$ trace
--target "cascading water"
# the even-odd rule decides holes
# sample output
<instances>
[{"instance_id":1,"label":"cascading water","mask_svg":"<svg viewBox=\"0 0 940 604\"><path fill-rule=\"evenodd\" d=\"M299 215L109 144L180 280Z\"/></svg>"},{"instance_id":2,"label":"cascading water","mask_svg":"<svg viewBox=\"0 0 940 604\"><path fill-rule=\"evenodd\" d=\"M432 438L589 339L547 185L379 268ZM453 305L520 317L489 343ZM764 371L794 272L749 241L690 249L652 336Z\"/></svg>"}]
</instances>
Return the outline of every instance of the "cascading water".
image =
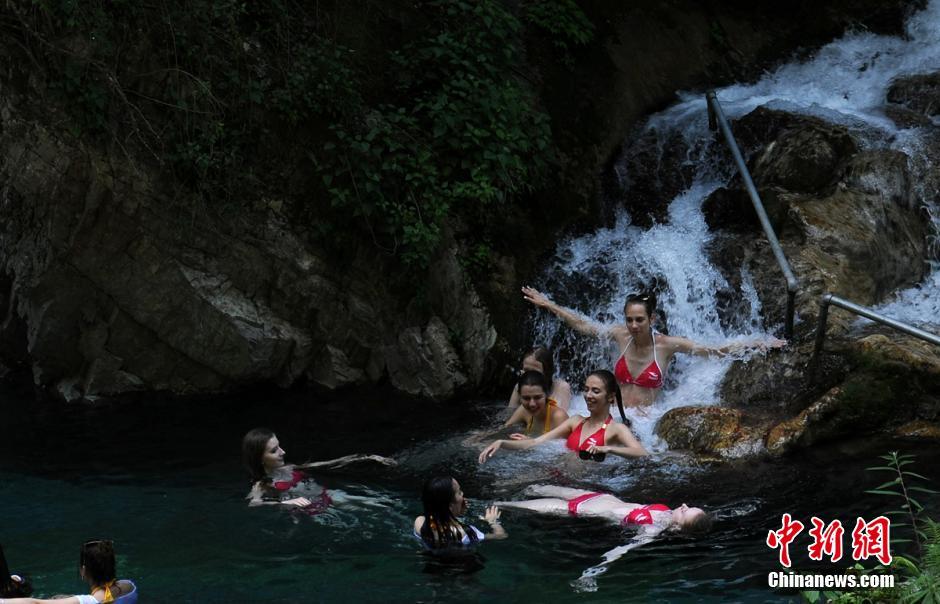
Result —
<instances>
[{"instance_id":1,"label":"cascading water","mask_svg":"<svg viewBox=\"0 0 940 604\"><path fill-rule=\"evenodd\" d=\"M706 103L702 93L682 93L678 104L648 119L637 139L655 137L660 151L678 139L688 151L678 165L691 172L691 184L670 202L668 220L647 230L634 226L626 210L617 211L615 226L563 241L535 285L557 302L575 309L599 323L621 322L625 296L655 283L660 294L659 306L667 315L669 333L712 344L738 340L780 331L780 323L766 324L750 276L742 269L742 291L733 292L705 253L710 239L701 208L706 197L718 187L728 185L734 172L717 147L724 144L708 129ZM915 185L913 195L932 217L934 233L930 253L931 272L921 285L898 294L895 302L880 307L887 315L918 324L937 323L940 312L940 272L937 267L940 214L935 187L924 176L931 167L920 129L898 127L884 112L886 93L895 77L940 71L940 0L935 0L908 20L904 39L854 32L824 47L809 61L787 64L750 85L738 84L716 91L729 120L738 118L761 106L811 115L848 127L863 146L895 149L906 154ZM640 438L655 450L663 448L652 433L656 421L666 410L681 405L714 403L730 359L691 359L683 355L672 367L665 392L646 416L634 414L634 428ZM618 351L576 334L547 312L535 311L534 341L565 351L559 371L574 383L594 367L610 368ZM736 320L722 322L717 315L720 294L738 299ZM614 169L622 182L631 180L629 162L623 161ZM576 398L571 409L583 412L583 400ZM628 141L624 157L636 146Z\"/></svg>"}]
</instances>

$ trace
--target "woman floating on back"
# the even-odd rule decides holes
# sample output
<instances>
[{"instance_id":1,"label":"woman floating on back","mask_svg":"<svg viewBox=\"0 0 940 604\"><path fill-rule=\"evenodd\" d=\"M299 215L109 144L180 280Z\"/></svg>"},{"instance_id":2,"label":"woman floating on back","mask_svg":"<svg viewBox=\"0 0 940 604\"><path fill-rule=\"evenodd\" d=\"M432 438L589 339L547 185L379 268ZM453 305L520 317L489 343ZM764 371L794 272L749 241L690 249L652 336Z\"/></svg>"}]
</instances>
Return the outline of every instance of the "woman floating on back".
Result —
<instances>
[{"instance_id":1,"label":"woman floating on back","mask_svg":"<svg viewBox=\"0 0 940 604\"><path fill-rule=\"evenodd\" d=\"M661 334L654 331L652 326L656 319L656 297L652 294L633 294L628 297L624 306L625 324L603 325L593 322L574 311L556 304L543 294L530 287L523 287L522 292L525 300L550 311L579 333L600 338L611 338L621 352L614 365L614 373L619 384L623 402L628 407L649 406L656 398L663 385L666 372L675 353L685 353L701 356L722 355L756 349L779 348L787 343L783 340L772 338L746 343L733 343L718 347L704 345L685 338Z\"/></svg>"},{"instance_id":2,"label":"woman floating on back","mask_svg":"<svg viewBox=\"0 0 940 604\"><path fill-rule=\"evenodd\" d=\"M385 465L396 465L395 460L377 455L349 455L331 460L294 465L284 463L285 452L273 431L266 428L256 428L246 434L242 442L242 454L244 464L250 475L253 482L248 498L251 505L276 505L300 508L312 514L325 511L337 496L342 499L360 500L367 504L374 501L336 491L333 496L306 475L306 471L317 468L336 468L363 461L373 461ZM309 487L315 487L316 494L312 499L307 496L293 496L292 490L303 482ZM308 487L305 495L312 495Z\"/></svg>"},{"instance_id":3,"label":"woman floating on back","mask_svg":"<svg viewBox=\"0 0 940 604\"><path fill-rule=\"evenodd\" d=\"M711 528L713 518L700 508L690 507L685 504L673 509L663 504L652 504L644 505L624 501L613 495L585 490L547 485L534 485L527 490L529 494L541 496L537 499L497 502L500 507L527 510L545 514L600 517L624 527L636 529L636 533L628 542L605 553L602 563L585 570L574 586L579 589L593 591L595 577L605 572L608 566L629 551L652 541L664 532L681 532L691 535L703 534Z\"/></svg>"},{"instance_id":4,"label":"woman floating on back","mask_svg":"<svg viewBox=\"0 0 940 604\"><path fill-rule=\"evenodd\" d=\"M566 438L566 446L584 460L603 461L608 453L627 458L644 456L648 453L631 432L627 424L613 422L609 407L616 401L622 412L622 404L620 392L613 374L605 370L598 370L591 373L585 381L584 398L590 414L588 418L576 415L570 417L557 427L533 439L517 440L497 440L485 448L479 456L479 462L484 463L501 448L517 450L535 447L555 438Z\"/></svg>"}]
</instances>

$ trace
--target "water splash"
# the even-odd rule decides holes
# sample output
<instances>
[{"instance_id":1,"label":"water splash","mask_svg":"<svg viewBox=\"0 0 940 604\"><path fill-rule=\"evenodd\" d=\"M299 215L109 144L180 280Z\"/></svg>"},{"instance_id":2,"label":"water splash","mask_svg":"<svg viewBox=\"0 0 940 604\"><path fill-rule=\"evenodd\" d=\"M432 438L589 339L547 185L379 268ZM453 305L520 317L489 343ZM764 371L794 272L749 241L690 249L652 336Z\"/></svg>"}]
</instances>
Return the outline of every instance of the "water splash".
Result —
<instances>
[{"instance_id":1,"label":"water splash","mask_svg":"<svg viewBox=\"0 0 940 604\"><path fill-rule=\"evenodd\" d=\"M730 287L705 254L710 238L700 206L713 190L730 182L733 172L718 152L716 137L708 130L705 96L687 91L673 107L650 117L636 138L653 135L661 155L668 141L681 140L686 149L680 167L694 169L692 183L669 203L668 220L647 230L636 227L626 210L618 210L613 226L560 242L554 256L535 284L557 301L600 323L620 322L625 296L655 282L661 290L659 307L667 313L670 333L713 344L762 335L780 326L766 325L750 274L742 268L742 288L733 295L741 301L739 318L723 328L718 318L716 293ZM940 208L936 187L925 176L933 167L920 129L899 127L884 114L885 100L889 86L897 77L940 71L940 0L935 0L908 20L905 37L882 36L864 32L850 33L822 48L810 59L786 64L751 84L734 84L716 92L729 119L741 117L761 105L814 116L848 127L864 147L899 150L907 155L914 184L913 201L927 209L933 224L930 249L931 272L923 284L898 294L895 301L882 307L884 313L914 323L936 322L940 316L940 278L936 269L940 250ZM718 388L731 360L681 358L672 366L666 390L647 416L634 415L634 430L649 448L663 448L651 432L659 416L677 405L718 403ZM533 340L553 346L559 371L577 387L578 379L596 367L610 368L617 353L609 344L578 336L548 313L534 311ZM613 172L622 183L631 183L630 164L621 160ZM572 411L584 411L583 403L574 402ZM629 140L625 157L631 152Z\"/></svg>"}]
</instances>

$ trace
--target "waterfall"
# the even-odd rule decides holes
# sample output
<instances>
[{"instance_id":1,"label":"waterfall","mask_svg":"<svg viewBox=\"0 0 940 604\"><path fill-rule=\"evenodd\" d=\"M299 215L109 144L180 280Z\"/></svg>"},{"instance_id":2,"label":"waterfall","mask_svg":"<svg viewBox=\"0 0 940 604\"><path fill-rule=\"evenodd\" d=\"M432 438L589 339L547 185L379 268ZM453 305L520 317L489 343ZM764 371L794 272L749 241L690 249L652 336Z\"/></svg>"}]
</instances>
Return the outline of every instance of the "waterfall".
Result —
<instances>
[{"instance_id":1,"label":"waterfall","mask_svg":"<svg viewBox=\"0 0 940 604\"><path fill-rule=\"evenodd\" d=\"M717 188L728 184L734 172L726 160L718 162L720 142L708 128L704 93L685 92L675 105L649 118L636 135L626 142L624 156L613 170L622 183L631 182L629 158L639 141L654 137L660 151L678 140L686 151L679 165L691 175L690 184L669 202L667 220L646 230L634 225L627 210L617 210L613 226L560 241L551 260L533 285L553 299L601 323L622 322L625 296L654 282L660 291L659 306L667 315L669 333L711 344L780 333L782 318L764 318L749 274L742 268L742 291L728 292L729 285L705 254L710 237L701 209L704 199ZM849 128L864 147L896 149L906 154L915 183L932 167L922 151L924 131L897 127L884 113L886 91L896 77L940 71L940 0L932 0L927 7L909 19L904 37L880 36L865 32L850 33L824 47L808 60L786 64L751 84L737 84L715 91L729 119L736 119L761 106L816 116ZM647 417L634 416L635 432L649 447L662 449L651 431L664 411L680 405L720 403L718 389L732 359L700 359L678 354L665 389ZM585 374L593 368L611 368L617 352L602 343L577 335L546 311L533 311L533 341L553 346L559 371L577 390ZM922 284L897 294L896 300L880 307L881 312L905 321L936 324L940 315L940 272L938 268L940 213L936 191L922 184L913 192L932 218L934 233L928 259L932 270ZM717 313L720 292L735 297L740 310L736 319L723 325ZM572 404L572 412L584 411L583 400L577 397Z\"/></svg>"}]
</instances>

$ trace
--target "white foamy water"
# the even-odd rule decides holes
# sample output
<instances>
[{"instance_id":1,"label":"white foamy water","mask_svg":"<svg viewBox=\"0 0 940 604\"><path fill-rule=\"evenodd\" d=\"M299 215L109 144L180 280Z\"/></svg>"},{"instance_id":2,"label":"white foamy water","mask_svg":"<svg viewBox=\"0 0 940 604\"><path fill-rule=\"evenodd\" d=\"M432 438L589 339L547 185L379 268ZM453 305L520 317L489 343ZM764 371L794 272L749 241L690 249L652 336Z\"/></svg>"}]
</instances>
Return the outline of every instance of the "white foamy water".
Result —
<instances>
[{"instance_id":1,"label":"white foamy water","mask_svg":"<svg viewBox=\"0 0 940 604\"><path fill-rule=\"evenodd\" d=\"M621 322L624 298L655 281L661 290L659 307L666 312L669 333L712 344L764 335L781 335L783 317L763 317L750 275L742 267L742 291L732 293L740 301L741 315L733 325L722 327L718 319L716 293L730 286L704 254L710 238L700 206L708 194L729 182L734 167L715 164L715 145L724 145L707 127L706 101L702 93L681 93L679 104L649 118L644 128L665 142L679 132L689 148L685 162L698 170L690 187L670 202L668 220L647 230L633 226L627 211L619 210L613 227L561 242L541 277L533 284L555 300L601 323ZM812 115L847 126L864 146L896 149L908 155L914 183L924 182L919 176L932 167L922 150L922 130L897 128L884 114L885 95L895 77L940 71L940 0L935 0L908 21L905 38L853 33L823 47L808 61L786 64L752 84L737 84L716 91L728 119L741 117L761 105ZM666 389L646 417L633 414L635 432L647 446L660 451L663 447L651 433L657 420L668 409L682 405L719 403L718 387L732 360L691 358L681 354L671 368ZM916 201L928 210L934 227L929 257L911 262L931 262L932 271L920 286L898 293L895 300L879 308L885 314L935 330L940 317L940 278L937 267L940 214L936 191L915 186ZM583 376L594 368L611 368L618 352L598 341L579 336L545 311L534 311L534 341L571 351L572 361L558 367L576 390ZM630 179L626 162L615 168L621 179ZM583 399L574 399L571 412L584 412Z\"/></svg>"}]
</instances>

